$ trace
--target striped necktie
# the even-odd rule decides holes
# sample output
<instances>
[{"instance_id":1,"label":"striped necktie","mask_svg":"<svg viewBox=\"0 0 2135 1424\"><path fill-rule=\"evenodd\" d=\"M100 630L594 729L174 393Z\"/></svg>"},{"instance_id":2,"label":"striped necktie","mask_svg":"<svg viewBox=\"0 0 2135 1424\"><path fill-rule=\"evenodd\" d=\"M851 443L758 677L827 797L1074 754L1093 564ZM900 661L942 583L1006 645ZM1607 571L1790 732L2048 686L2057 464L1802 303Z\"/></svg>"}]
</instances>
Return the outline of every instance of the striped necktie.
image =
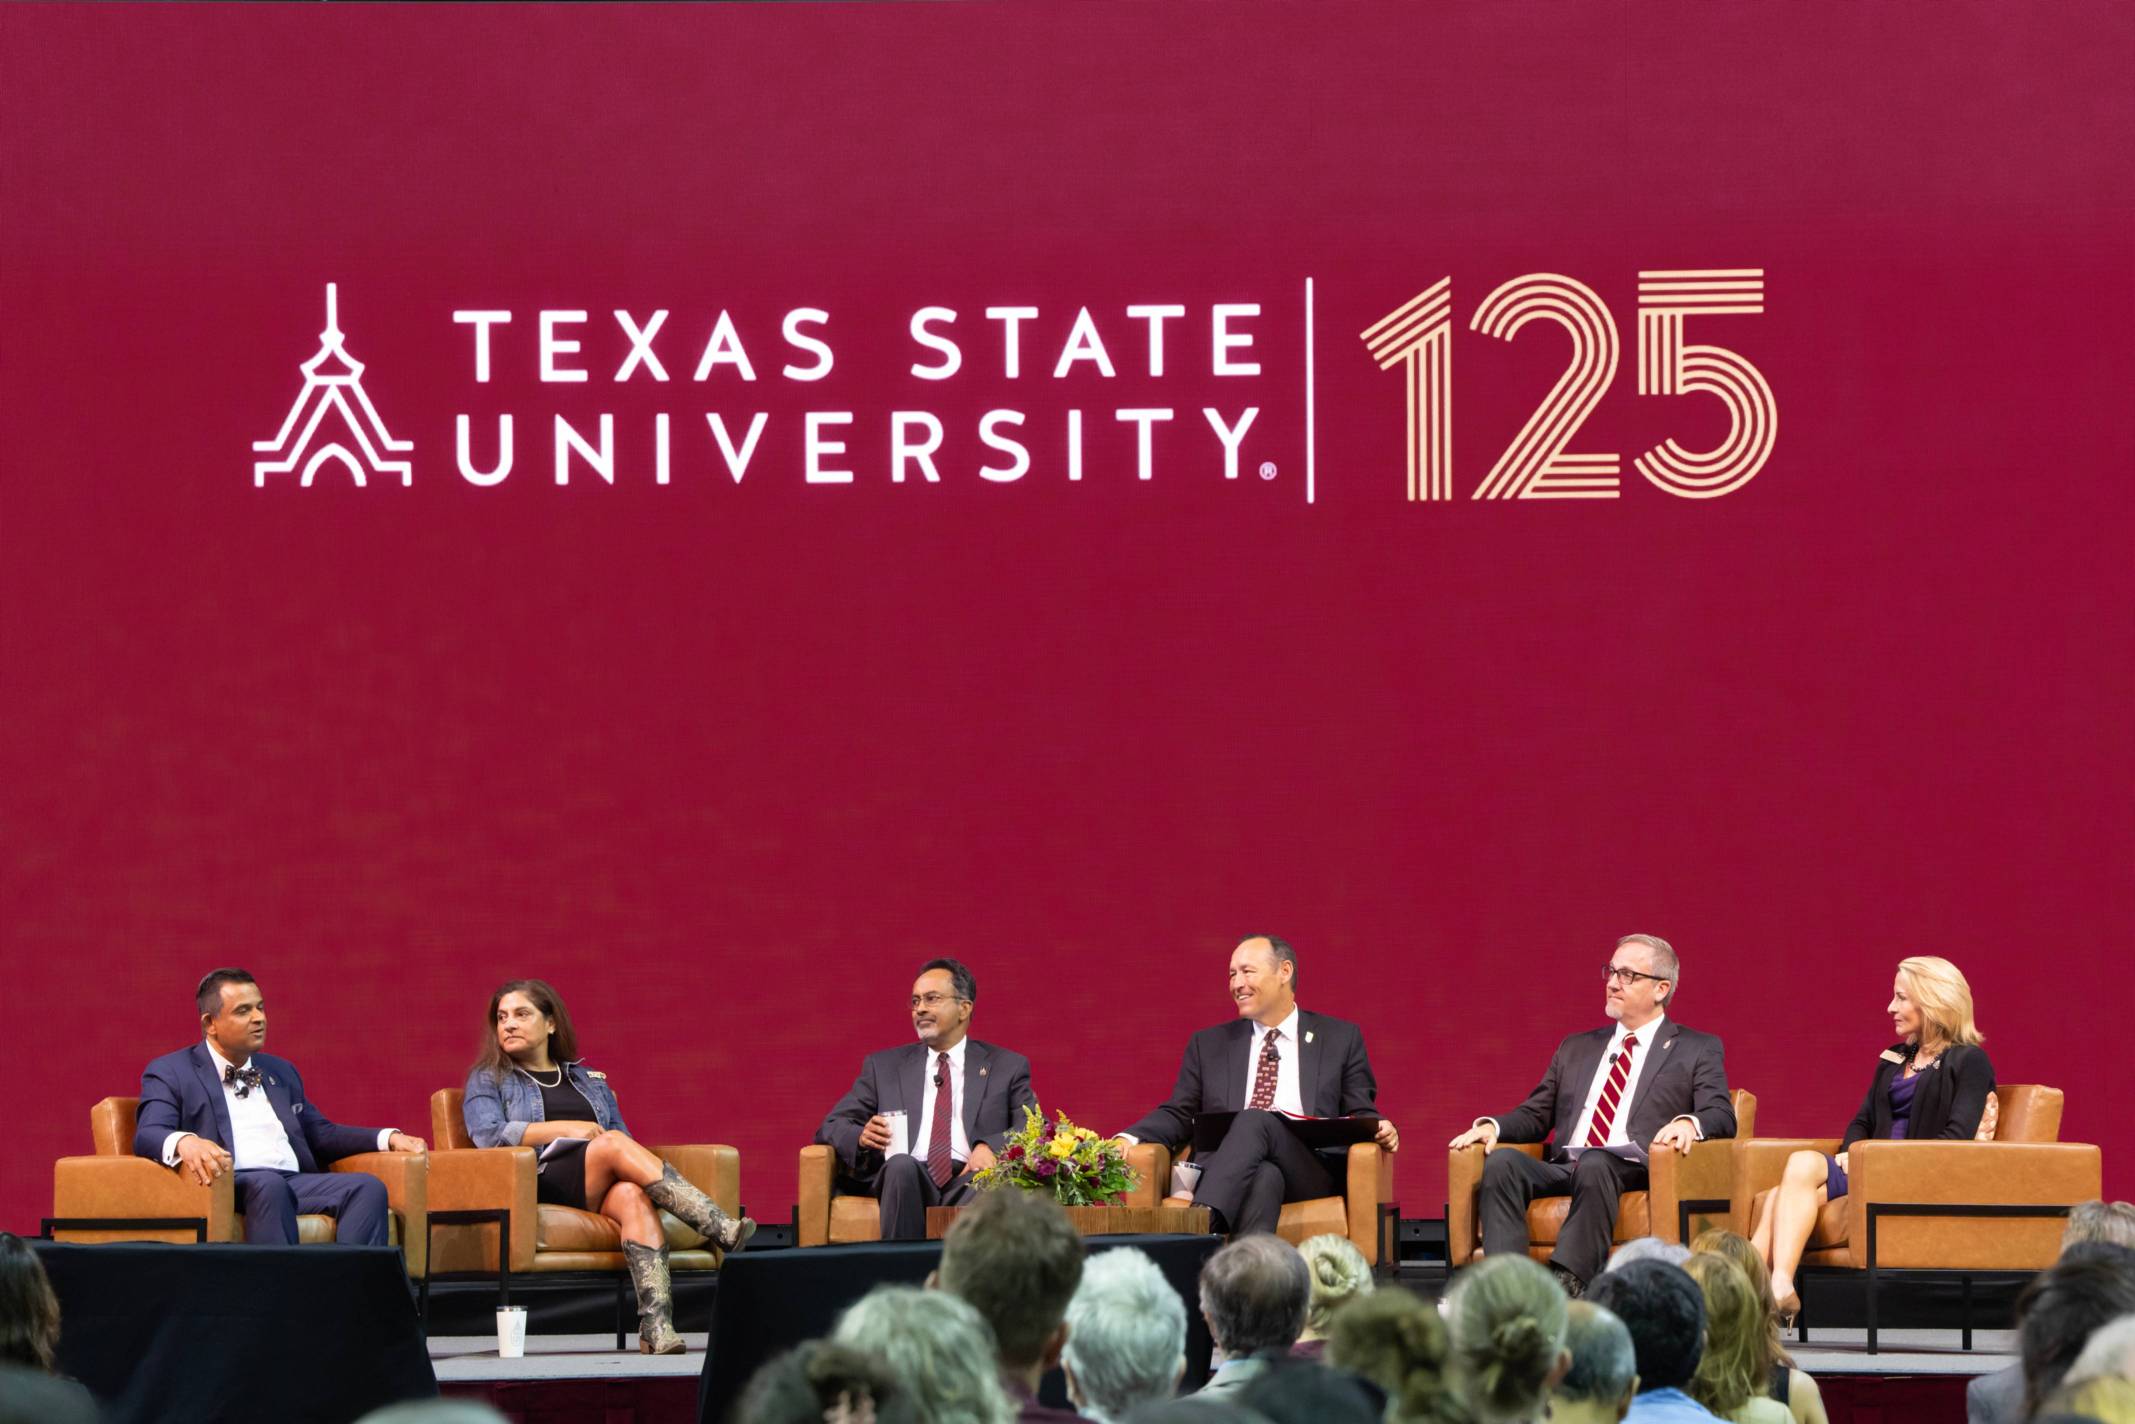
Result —
<instances>
[{"instance_id":1,"label":"striped necktie","mask_svg":"<svg viewBox=\"0 0 2135 1424\"><path fill-rule=\"evenodd\" d=\"M1626 1034L1602 1092L1596 1103L1585 1146L1600 1147L1607 1145L1629 1076L1633 1052L1638 1044L1636 1033Z\"/></svg>"}]
</instances>

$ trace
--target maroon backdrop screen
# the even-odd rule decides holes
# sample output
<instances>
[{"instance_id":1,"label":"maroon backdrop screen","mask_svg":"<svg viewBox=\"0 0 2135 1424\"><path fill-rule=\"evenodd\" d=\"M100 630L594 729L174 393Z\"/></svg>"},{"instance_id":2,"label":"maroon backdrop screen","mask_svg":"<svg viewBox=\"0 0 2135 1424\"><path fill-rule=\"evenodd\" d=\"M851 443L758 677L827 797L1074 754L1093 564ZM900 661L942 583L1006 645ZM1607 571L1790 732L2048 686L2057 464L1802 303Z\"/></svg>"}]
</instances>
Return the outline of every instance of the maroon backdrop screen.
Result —
<instances>
[{"instance_id":1,"label":"maroon backdrop screen","mask_svg":"<svg viewBox=\"0 0 2135 1424\"><path fill-rule=\"evenodd\" d=\"M2067 1088L2066 1138L2108 1143L2108 1187L2135 1191L2119 1147L2135 1120L2109 1051L2129 1011L2135 622L2129 505L2135 11L2115 5L1234 5L181 9L0 7L0 617L5 685L0 923L17 1033L0 1223L25 1228L49 1205L49 1160L87 1149L86 1109L196 1034L187 993L218 962L258 973L281 1051L337 1119L428 1132L428 1094L462 1080L499 979L554 980L642 1138L737 1144L748 1207L776 1219L794 1198L794 1156L868 1051L905 1040L907 985L926 956L961 955L978 974L977 1033L1029 1054L1046 1107L1116 1130L1168 1090L1186 1034L1223 1018L1226 952L1254 930L1296 942L1306 1006L1362 1021L1402 1153L1404 1214L1439 1214L1446 1137L1528 1090L1560 1035L1601 1022L1602 962L1622 932L1665 934L1683 954L1682 1021L1720 1033L1769 1134L1837 1132L1867 1082L1898 957L1943 953L1969 973L2000 1078ZM1494 497L1607 492L1596 460L1492 474L1570 362L1597 393L1568 453L1619 456L1614 498ZM1649 272L1725 272L1680 350L1638 313ZM1449 277L1442 332L1388 365L1360 335ZM359 384L306 385L331 285ZM900 411L938 420L937 481L891 455ZM306 400L358 431L303 479L300 448ZM1718 456L1723 494L1641 459L1666 441ZM1505 340L1530 273L1590 317L1536 319ZM1670 389L1706 344L1750 397ZM960 367L910 333L929 306Z\"/></svg>"}]
</instances>

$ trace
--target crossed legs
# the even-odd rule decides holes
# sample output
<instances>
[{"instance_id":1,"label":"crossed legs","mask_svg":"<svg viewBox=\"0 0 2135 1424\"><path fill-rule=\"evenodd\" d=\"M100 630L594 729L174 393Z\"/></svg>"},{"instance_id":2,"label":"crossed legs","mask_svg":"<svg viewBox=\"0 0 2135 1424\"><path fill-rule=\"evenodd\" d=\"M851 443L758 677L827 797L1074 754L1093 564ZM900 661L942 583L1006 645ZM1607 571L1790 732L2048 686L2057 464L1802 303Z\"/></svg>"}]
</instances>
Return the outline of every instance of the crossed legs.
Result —
<instances>
[{"instance_id":1,"label":"crossed legs","mask_svg":"<svg viewBox=\"0 0 2135 1424\"><path fill-rule=\"evenodd\" d=\"M650 1248L660 1247L665 1239L656 1208L644 1189L662 1178L665 1165L660 1157L622 1132L607 1130L589 1141L584 1158L585 1199L602 1215L616 1222L623 1240Z\"/></svg>"},{"instance_id":2,"label":"crossed legs","mask_svg":"<svg viewBox=\"0 0 2135 1424\"><path fill-rule=\"evenodd\" d=\"M1828 1199L1828 1162L1822 1154L1812 1151L1800 1151L1790 1154L1781 1181L1766 1200L1765 1209L1754 1226L1751 1239L1770 1266L1773 1293L1782 1317L1790 1318L1799 1308L1799 1297L1794 1278L1818 1214Z\"/></svg>"}]
</instances>

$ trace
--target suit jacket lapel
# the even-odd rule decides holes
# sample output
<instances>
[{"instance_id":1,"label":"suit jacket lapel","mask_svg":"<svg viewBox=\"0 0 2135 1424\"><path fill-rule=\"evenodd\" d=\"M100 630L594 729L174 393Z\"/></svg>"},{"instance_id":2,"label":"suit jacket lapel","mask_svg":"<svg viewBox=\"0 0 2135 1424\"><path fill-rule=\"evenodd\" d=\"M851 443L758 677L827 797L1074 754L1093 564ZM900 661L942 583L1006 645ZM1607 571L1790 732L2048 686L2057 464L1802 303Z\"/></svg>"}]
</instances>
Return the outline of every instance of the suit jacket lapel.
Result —
<instances>
[{"instance_id":1,"label":"suit jacket lapel","mask_svg":"<svg viewBox=\"0 0 2135 1424\"><path fill-rule=\"evenodd\" d=\"M988 1084L987 1067L990 1055L985 1047L976 1041L967 1040L964 1065L963 1094L960 1114L968 1143L975 1144L981 1139L977 1126L979 1106Z\"/></svg>"},{"instance_id":2,"label":"suit jacket lapel","mask_svg":"<svg viewBox=\"0 0 2135 1424\"><path fill-rule=\"evenodd\" d=\"M218 1144L228 1151L234 1152L234 1130L230 1119L221 1081L214 1068L214 1060L205 1044L195 1044L191 1050L192 1059L197 1072L206 1089L210 1112L219 1132Z\"/></svg>"},{"instance_id":3,"label":"suit jacket lapel","mask_svg":"<svg viewBox=\"0 0 2135 1424\"><path fill-rule=\"evenodd\" d=\"M914 1140L920 1129L920 1118L925 1106L924 1098L929 1051L924 1044L916 1043L909 1046L899 1068L898 1077L902 1101L900 1105L907 1115L907 1151L917 1152L917 1144Z\"/></svg>"},{"instance_id":4,"label":"suit jacket lapel","mask_svg":"<svg viewBox=\"0 0 2135 1424\"><path fill-rule=\"evenodd\" d=\"M1557 1105L1554 1134L1558 1147L1575 1145L1570 1141L1614 1030L1592 1030L1568 1052Z\"/></svg>"},{"instance_id":5,"label":"suit jacket lapel","mask_svg":"<svg viewBox=\"0 0 2135 1424\"><path fill-rule=\"evenodd\" d=\"M1298 1028L1300 1042L1294 1046L1298 1056L1301 1110L1308 1116L1330 1116L1320 1110L1317 1093L1324 1048L1318 1041L1317 1016L1300 1012Z\"/></svg>"},{"instance_id":6,"label":"suit jacket lapel","mask_svg":"<svg viewBox=\"0 0 2135 1424\"><path fill-rule=\"evenodd\" d=\"M1623 1120L1627 1135L1635 1137L1629 1130L1656 1079L1668 1065L1670 1051L1681 1028L1671 1019L1666 1022L1659 1039L1646 1050L1647 1058L1640 1068L1639 1077Z\"/></svg>"},{"instance_id":7,"label":"suit jacket lapel","mask_svg":"<svg viewBox=\"0 0 2135 1424\"><path fill-rule=\"evenodd\" d=\"M1245 1082L1252 1041L1252 1024L1245 1020L1235 1020L1225 1037L1224 1060L1220 1093L1208 1109L1215 1111L1240 1111L1246 1106Z\"/></svg>"}]
</instances>

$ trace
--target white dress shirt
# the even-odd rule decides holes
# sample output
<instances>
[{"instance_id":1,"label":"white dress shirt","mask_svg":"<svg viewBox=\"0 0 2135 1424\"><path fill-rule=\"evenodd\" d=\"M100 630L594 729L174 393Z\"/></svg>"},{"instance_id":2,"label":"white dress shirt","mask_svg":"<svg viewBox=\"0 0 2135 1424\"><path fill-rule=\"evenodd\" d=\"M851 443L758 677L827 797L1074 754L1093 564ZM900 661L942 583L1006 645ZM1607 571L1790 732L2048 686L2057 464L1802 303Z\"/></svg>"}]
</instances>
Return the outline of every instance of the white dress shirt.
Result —
<instances>
[{"instance_id":1,"label":"white dress shirt","mask_svg":"<svg viewBox=\"0 0 2135 1424\"><path fill-rule=\"evenodd\" d=\"M1240 1101L1250 1104L1258 1075L1260 1062L1268 1036L1275 1032L1279 1071L1271 1110L1305 1116L1301 1096L1299 1062L1299 1034L1300 1012L1294 1007L1288 1017L1273 1029L1259 1023L1254 1023L1248 1056L1244 1096Z\"/></svg>"},{"instance_id":2,"label":"white dress shirt","mask_svg":"<svg viewBox=\"0 0 2135 1424\"><path fill-rule=\"evenodd\" d=\"M1630 1052L1628 1072L1605 1145L1647 1147L1647 1143L1632 1143L1628 1134L1630 1110L1638 1085L1666 1025L1664 1013L1634 1031L1618 1022L1601 1059L1568 1142L1559 1145L1569 1147L1586 1145L1590 1126L1604 1089L1614 1069L1614 1058L1622 1052L1625 1038L1635 1033L1638 1042ZM1704 1134L1693 1116L1683 1115L1677 1119L1690 1121L1701 1141Z\"/></svg>"},{"instance_id":3,"label":"white dress shirt","mask_svg":"<svg viewBox=\"0 0 2135 1424\"><path fill-rule=\"evenodd\" d=\"M964 1126L965 1080L965 1050L969 1041L967 1036L947 1051L952 1107L950 1142L952 1160L963 1163L970 1157L970 1143ZM925 1160L932 1140L934 1107L938 1091L935 1080L941 1054L932 1049L927 1049L920 1110L916 1125L916 1134L908 1144L911 1154Z\"/></svg>"},{"instance_id":4,"label":"white dress shirt","mask_svg":"<svg viewBox=\"0 0 2135 1424\"><path fill-rule=\"evenodd\" d=\"M212 1068L224 1094L234 1141L230 1145L234 1170L262 1169L293 1173L302 1170L287 1134L268 1097L263 1083L240 1098L234 1085L224 1076L232 1065L210 1041L206 1043ZM161 1157L167 1167L178 1163L177 1146L183 1138L196 1135L181 1129L166 1136ZM389 1141L396 1129L387 1128L379 1131L378 1150L388 1150Z\"/></svg>"}]
</instances>

